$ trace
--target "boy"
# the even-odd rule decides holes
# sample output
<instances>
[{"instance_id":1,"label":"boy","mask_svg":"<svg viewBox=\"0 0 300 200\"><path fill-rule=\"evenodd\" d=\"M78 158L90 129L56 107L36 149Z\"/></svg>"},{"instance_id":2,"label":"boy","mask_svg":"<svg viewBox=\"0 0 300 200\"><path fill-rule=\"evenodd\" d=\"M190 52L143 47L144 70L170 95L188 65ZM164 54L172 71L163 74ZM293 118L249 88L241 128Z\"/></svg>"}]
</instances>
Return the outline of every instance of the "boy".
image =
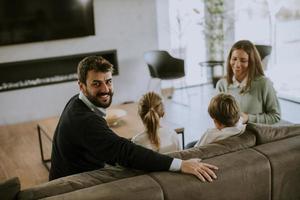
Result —
<instances>
[{"instance_id":1,"label":"boy","mask_svg":"<svg viewBox=\"0 0 300 200\"><path fill-rule=\"evenodd\" d=\"M221 93L211 99L208 109L208 111L215 124L215 128L209 129L205 132L201 138L194 146L197 147L230 137L244 132L246 125L243 125L240 116L240 110L234 97L229 94Z\"/></svg>"}]
</instances>

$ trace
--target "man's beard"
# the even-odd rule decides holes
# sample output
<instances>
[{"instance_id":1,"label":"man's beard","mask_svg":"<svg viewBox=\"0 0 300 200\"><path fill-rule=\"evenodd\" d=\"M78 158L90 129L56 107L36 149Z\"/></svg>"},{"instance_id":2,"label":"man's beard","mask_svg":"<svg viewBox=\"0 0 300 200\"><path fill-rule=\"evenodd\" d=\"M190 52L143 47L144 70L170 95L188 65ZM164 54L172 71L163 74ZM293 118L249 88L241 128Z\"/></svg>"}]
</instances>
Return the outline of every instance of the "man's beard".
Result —
<instances>
[{"instance_id":1,"label":"man's beard","mask_svg":"<svg viewBox=\"0 0 300 200\"><path fill-rule=\"evenodd\" d=\"M96 106L99 107L103 108L107 108L111 105L112 101L113 92L111 90L107 93L102 93L100 92L96 94L96 96L91 95L88 90L87 92L86 90L87 99ZM97 98L105 95L109 95L109 99L105 102L100 102L102 101L98 100L99 99Z\"/></svg>"}]
</instances>

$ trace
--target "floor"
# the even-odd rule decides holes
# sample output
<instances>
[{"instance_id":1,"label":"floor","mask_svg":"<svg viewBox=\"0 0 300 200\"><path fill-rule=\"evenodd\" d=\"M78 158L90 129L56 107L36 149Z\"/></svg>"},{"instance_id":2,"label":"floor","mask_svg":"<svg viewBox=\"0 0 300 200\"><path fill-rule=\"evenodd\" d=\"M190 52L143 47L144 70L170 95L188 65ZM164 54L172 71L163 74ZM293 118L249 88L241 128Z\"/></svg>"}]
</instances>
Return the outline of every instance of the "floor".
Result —
<instances>
[{"instance_id":1,"label":"floor","mask_svg":"<svg viewBox=\"0 0 300 200\"><path fill-rule=\"evenodd\" d=\"M21 188L24 189L48 181L48 172L42 164L41 160L36 126L38 122L36 121L24 123L6 126L0 126L0 181L2 181L15 176L19 177L21 181ZM213 124L207 112L207 108L210 98L216 93L212 85L206 85L199 87L193 87L186 89L176 89L172 99L165 98L164 100L166 111L166 120L179 125L185 128L185 143L187 143L199 139L206 129L213 126ZM283 118L296 123L300 123L299 115L300 111L300 104L295 104L281 100L280 101L282 108ZM50 155L50 145L47 147L48 151L48 155Z\"/></svg>"},{"instance_id":2,"label":"floor","mask_svg":"<svg viewBox=\"0 0 300 200\"><path fill-rule=\"evenodd\" d=\"M165 99L166 114L165 115L166 120L180 125L185 128L185 143L199 139L207 128L213 126L213 123L208 113L207 108L211 97L215 95L215 91L212 85L211 84L207 85L204 85L200 87L193 87L186 89L176 89L172 99L173 100Z\"/></svg>"},{"instance_id":3,"label":"floor","mask_svg":"<svg viewBox=\"0 0 300 200\"><path fill-rule=\"evenodd\" d=\"M24 189L48 181L48 172L42 164L40 154L37 131L36 127L37 121L23 123L12 125L4 126L0 126L0 182L9 178L15 177L19 177L21 184L21 188Z\"/></svg>"}]
</instances>

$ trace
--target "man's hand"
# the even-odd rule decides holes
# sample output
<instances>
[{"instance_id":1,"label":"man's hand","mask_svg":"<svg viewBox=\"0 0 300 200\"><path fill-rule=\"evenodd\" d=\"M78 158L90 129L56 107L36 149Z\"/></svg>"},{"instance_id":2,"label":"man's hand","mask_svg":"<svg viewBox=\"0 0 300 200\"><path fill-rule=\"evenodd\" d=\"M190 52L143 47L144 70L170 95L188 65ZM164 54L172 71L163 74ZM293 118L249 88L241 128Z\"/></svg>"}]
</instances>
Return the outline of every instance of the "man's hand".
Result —
<instances>
[{"instance_id":1,"label":"man's hand","mask_svg":"<svg viewBox=\"0 0 300 200\"><path fill-rule=\"evenodd\" d=\"M206 182L206 180L210 182L211 182L218 177L217 176L213 170L217 170L218 168L216 166L201 162L201 159L191 159L187 160L183 160L181 166L181 172L189 174L192 174L198 177L202 182Z\"/></svg>"}]
</instances>

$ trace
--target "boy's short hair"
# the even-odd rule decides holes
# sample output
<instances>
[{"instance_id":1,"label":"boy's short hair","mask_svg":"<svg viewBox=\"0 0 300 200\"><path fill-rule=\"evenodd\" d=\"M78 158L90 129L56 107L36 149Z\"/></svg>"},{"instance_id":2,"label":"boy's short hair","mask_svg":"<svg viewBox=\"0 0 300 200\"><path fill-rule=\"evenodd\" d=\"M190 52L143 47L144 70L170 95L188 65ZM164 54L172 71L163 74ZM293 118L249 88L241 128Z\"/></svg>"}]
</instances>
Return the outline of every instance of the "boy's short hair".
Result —
<instances>
[{"instance_id":1,"label":"boy's short hair","mask_svg":"<svg viewBox=\"0 0 300 200\"><path fill-rule=\"evenodd\" d=\"M212 98L208 107L208 111L211 117L227 127L231 127L235 125L238 121L240 117L240 110L238 105L235 99L232 95L223 93L220 93Z\"/></svg>"}]
</instances>

